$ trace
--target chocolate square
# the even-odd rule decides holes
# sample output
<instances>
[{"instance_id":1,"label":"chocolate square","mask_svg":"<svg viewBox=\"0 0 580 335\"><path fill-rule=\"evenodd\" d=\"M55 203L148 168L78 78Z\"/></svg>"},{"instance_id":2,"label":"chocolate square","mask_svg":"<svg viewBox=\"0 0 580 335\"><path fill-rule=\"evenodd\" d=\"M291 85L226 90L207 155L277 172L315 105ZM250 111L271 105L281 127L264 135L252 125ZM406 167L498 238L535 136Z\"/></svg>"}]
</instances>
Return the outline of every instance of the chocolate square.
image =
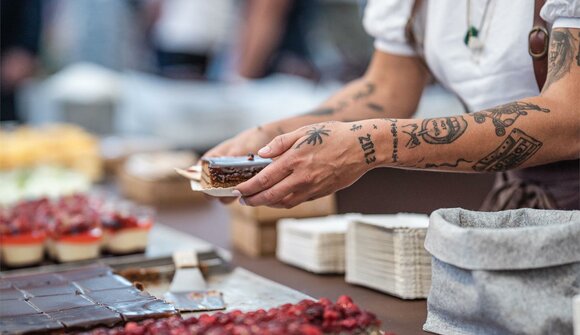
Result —
<instances>
[{"instance_id":1,"label":"chocolate square","mask_svg":"<svg viewBox=\"0 0 580 335\"><path fill-rule=\"evenodd\" d=\"M72 270L56 273L61 277L68 281L74 281L92 278L100 277L112 274L111 268L107 266L99 264L95 264L97 265L92 265Z\"/></svg>"},{"instance_id":2,"label":"chocolate square","mask_svg":"<svg viewBox=\"0 0 580 335\"><path fill-rule=\"evenodd\" d=\"M11 334L19 334L31 332L44 334L63 329L63 325L59 322L50 318L50 317L45 314L31 314L33 315L28 315L9 317L0 317L0 328L3 335L4 333Z\"/></svg>"},{"instance_id":3,"label":"chocolate square","mask_svg":"<svg viewBox=\"0 0 580 335\"><path fill-rule=\"evenodd\" d=\"M98 291L86 293L87 298L88 297L97 303L105 305L110 305L121 302L125 302L143 300L147 300L154 299L154 297L147 293L132 287L128 288L116 289Z\"/></svg>"},{"instance_id":4,"label":"chocolate square","mask_svg":"<svg viewBox=\"0 0 580 335\"><path fill-rule=\"evenodd\" d=\"M4 289L0 290L0 301L9 300L21 299L25 299L27 297L22 292L16 289L12 288L7 288L9 289Z\"/></svg>"},{"instance_id":5,"label":"chocolate square","mask_svg":"<svg viewBox=\"0 0 580 335\"><path fill-rule=\"evenodd\" d=\"M61 284L65 282L65 280L54 274L34 274L30 275L23 275L10 277L6 278L11 282L14 287L25 289L31 287L48 286L52 285Z\"/></svg>"},{"instance_id":6,"label":"chocolate square","mask_svg":"<svg viewBox=\"0 0 580 335\"><path fill-rule=\"evenodd\" d=\"M75 285L68 283L64 284L51 286L31 287L26 289L27 296L32 297L36 297L56 295L71 294L76 294L81 292Z\"/></svg>"},{"instance_id":7,"label":"chocolate square","mask_svg":"<svg viewBox=\"0 0 580 335\"><path fill-rule=\"evenodd\" d=\"M29 302L35 306L40 310L44 312L49 312L60 311L74 308L78 307L94 305L91 301L80 295L75 295L70 294L66 295L62 295L48 296L29 298Z\"/></svg>"},{"instance_id":8,"label":"chocolate square","mask_svg":"<svg viewBox=\"0 0 580 335\"><path fill-rule=\"evenodd\" d=\"M48 313L50 317L61 322L66 328L81 329L87 329L99 326L105 326L110 327L122 321L122 319L120 315L105 307L96 305L91 306L87 306L53 312Z\"/></svg>"},{"instance_id":9,"label":"chocolate square","mask_svg":"<svg viewBox=\"0 0 580 335\"><path fill-rule=\"evenodd\" d=\"M8 300L0 302L0 317L5 317L26 315L35 314L41 313L31 305L24 300Z\"/></svg>"},{"instance_id":10,"label":"chocolate square","mask_svg":"<svg viewBox=\"0 0 580 335\"><path fill-rule=\"evenodd\" d=\"M111 289L132 287L131 283L122 277L117 275L113 275L109 276L106 276L86 279L75 281L76 285L81 288L84 292L95 291L107 290Z\"/></svg>"},{"instance_id":11,"label":"chocolate square","mask_svg":"<svg viewBox=\"0 0 580 335\"><path fill-rule=\"evenodd\" d=\"M114 303L108 307L121 314L124 320L127 321L140 320L146 318L153 318L166 317L178 314L177 310L171 305L163 301L156 299L151 299L147 300L143 300L126 302Z\"/></svg>"}]
</instances>

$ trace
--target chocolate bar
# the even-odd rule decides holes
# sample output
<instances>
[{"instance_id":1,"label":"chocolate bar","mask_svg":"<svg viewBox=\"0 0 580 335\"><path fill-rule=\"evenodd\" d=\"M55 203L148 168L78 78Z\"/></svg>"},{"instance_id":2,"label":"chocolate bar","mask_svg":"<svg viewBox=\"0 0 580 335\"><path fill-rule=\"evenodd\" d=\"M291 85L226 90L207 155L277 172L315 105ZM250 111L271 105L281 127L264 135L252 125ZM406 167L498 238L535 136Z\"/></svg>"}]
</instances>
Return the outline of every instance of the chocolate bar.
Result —
<instances>
[{"instance_id":1,"label":"chocolate bar","mask_svg":"<svg viewBox=\"0 0 580 335\"><path fill-rule=\"evenodd\" d=\"M132 320L166 317L179 314L173 306L133 287L130 282L119 276L113 274L109 267L98 265L57 273L7 276L0 279L0 332L24 334L31 333L65 332L90 329L100 326L111 327Z\"/></svg>"}]
</instances>

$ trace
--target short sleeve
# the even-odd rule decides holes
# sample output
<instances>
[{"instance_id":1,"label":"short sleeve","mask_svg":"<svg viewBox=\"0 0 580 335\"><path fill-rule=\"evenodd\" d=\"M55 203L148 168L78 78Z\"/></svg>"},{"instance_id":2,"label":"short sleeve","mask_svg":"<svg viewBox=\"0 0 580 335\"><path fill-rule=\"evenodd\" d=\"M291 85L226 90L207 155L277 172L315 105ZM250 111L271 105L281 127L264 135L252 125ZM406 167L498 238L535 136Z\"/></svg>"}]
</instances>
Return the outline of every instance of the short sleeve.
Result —
<instances>
[{"instance_id":1,"label":"short sleeve","mask_svg":"<svg viewBox=\"0 0 580 335\"><path fill-rule=\"evenodd\" d=\"M547 0L541 10L540 14L543 19L547 22L551 24L555 22L557 18L580 18L580 0Z\"/></svg>"},{"instance_id":2,"label":"short sleeve","mask_svg":"<svg viewBox=\"0 0 580 335\"><path fill-rule=\"evenodd\" d=\"M383 51L389 53L406 56L411 56L416 54L414 48L406 42L405 27L412 10L414 1L404 0L369 0L364 12L363 25L368 34L375 38L374 45L377 50Z\"/></svg>"}]
</instances>

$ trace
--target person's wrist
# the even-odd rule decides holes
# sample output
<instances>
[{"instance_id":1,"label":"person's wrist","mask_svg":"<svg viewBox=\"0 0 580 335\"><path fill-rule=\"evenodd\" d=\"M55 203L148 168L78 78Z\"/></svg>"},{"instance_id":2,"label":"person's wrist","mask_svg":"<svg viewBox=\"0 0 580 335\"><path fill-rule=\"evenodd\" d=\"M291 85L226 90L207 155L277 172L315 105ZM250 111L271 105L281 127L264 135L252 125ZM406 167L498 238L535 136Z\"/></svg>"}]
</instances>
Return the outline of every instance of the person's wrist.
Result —
<instances>
[{"instance_id":1,"label":"person's wrist","mask_svg":"<svg viewBox=\"0 0 580 335\"><path fill-rule=\"evenodd\" d=\"M373 119L369 120L351 122L347 124L349 130L354 133L355 137L354 145L359 154L362 154L362 159L358 158L364 168L365 172L384 165L388 163L388 138L386 134L388 130L386 128L385 121L380 119Z\"/></svg>"}]
</instances>

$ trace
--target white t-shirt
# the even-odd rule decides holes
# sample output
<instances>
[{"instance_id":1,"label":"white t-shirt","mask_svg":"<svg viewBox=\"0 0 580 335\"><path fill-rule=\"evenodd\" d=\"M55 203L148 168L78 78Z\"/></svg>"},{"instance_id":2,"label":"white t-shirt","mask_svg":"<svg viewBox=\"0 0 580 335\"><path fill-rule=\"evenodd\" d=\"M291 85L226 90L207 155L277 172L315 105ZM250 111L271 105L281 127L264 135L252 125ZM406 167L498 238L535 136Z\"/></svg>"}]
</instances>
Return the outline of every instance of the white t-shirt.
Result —
<instances>
[{"instance_id":1,"label":"white t-shirt","mask_svg":"<svg viewBox=\"0 0 580 335\"><path fill-rule=\"evenodd\" d=\"M421 13L425 19L424 51L426 60L433 74L440 83L459 95L471 111L475 111L539 94L533 70L532 60L528 52L528 34L533 24L534 1L516 1L490 0L487 16L482 27L480 24L486 4L486 0L472 0L471 9L471 24L481 29L479 36L485 46L480 53L475 53L464 44L464 38L467 31L467 1L447 0L425 1ZM400 55L414 55L415 51L405 40L405 26L411 12L413 1L407 0L369 0L363 20L366 31L375 38L375 48L388 53ZM547 0L541 12L543 18L553 26L580 27L580 0Z\"/></svg>"}]
</instances>

